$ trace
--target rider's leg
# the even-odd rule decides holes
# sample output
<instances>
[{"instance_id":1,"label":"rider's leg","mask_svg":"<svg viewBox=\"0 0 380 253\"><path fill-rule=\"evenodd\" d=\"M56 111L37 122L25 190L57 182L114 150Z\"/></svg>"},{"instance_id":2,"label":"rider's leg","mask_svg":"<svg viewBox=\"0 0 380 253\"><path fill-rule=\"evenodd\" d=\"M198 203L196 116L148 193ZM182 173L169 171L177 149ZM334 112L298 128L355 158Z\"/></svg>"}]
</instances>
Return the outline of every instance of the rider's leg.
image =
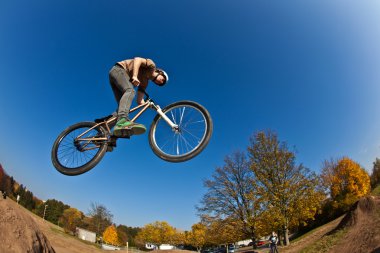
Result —
<instances>
[{"instance_id":1,"label":"rider's leg","mask_svg":"<svg viewBox=\"0 0 380 253\"><path fill-rule=\"evenodd\" d=\"M139 134L145 132L146 128L143 125L131 122L130 123L129 116L129 112L135 93L134 87L130 81L129 82L130 78L124 69L116 64L111 70L109 74L110 83L114 93L116 99L118 103L118 117L116 125L114 129L114 135L124 135L122 129L128 127L132 127L135 134Z\"/></svg>"},{"instance_id":2,"label":"rider's leg","mask_svg":"<svg viewBox=\"0 0 380 253\"><path fill-rule=\"evenodd\" d=\"M129 120L129 110L133 99L135 95L134 88L132 84L129 80L130 78L125 70L121 66L115 65L111 70L109 74L109 78L112 89L116 100L118 104L118 120L124 118Z\"/></svg>"}]
</instances>

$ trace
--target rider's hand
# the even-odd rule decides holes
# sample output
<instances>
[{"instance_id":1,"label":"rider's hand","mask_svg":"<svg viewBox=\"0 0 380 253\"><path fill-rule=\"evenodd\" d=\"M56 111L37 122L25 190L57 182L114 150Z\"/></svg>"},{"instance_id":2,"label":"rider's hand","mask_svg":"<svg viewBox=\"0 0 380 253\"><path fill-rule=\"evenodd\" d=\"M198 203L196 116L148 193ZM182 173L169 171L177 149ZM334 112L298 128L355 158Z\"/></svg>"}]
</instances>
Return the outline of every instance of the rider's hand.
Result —
<instances>
[{"instance_id":1,"label":"rider's hand","mask_svg":"<svg viewBox=\"0 0 380 253\"><path fill-rule=\"evenodd\" d=\"M145 100L143 99L139 100L141 101L137 101L138 105L144 104L145 102Z\"/></svg>"},{"instance_id":2,"label":"rider's hand","mask_svg":"<svg viewBox=\"0 0 380 253\"><path fill-rule=\"evenodd\" d=\"M132 77L131 81L134 86L136 87L140 85L140 82L137 77L133 76L135 77Z\"/></svg>"}]
</instances>

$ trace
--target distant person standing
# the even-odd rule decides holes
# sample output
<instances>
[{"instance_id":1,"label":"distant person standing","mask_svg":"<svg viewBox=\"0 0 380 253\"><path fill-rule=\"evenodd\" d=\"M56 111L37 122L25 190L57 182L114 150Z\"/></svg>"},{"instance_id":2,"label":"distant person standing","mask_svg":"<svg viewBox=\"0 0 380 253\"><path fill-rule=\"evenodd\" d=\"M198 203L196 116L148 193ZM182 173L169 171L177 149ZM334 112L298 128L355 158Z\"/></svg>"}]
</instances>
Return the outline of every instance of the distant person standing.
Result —
<instances>
[{"instance_id":1,"label":"distant person standing","mask_svg":"<svg viewBox=\"0 0 380 253\"><path fill-rule=\"evenodd\" d=\"M270 252L273 253L278 253L277 245L278 241L278 237L276 233L274 232L272 232L272 234L269 239L270 243Z\"/></svg>"},{"instance_id":2,"label":"distant person standing","mask_svg":"<svg viewBox=\"0 0 380 253\"><path fill-rule=\"evenodd\" d=\"M3 191L3 193L2 191L3 199L6 199L6 191Z\"/></svg>"}]
</instances>

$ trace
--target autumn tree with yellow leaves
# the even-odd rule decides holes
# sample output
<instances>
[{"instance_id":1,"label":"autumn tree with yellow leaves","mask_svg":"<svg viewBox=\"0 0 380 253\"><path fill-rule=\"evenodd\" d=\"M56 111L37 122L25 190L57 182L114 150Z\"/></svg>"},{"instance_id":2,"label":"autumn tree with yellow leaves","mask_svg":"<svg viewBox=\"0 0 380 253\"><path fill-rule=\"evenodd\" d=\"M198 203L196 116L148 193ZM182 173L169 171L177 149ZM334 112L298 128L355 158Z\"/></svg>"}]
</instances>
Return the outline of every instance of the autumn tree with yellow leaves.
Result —
<instances>
[{"instance_id":1,"label":"autumn tree with yellow leaves","mask_svg":"<svg viewBox=\"0 0 380 253\"><path fill-rule=\"evenodd\" d=\"M203 247L206 243L206 236L207 228L204 224L200 223L197 223L192 226L191 231L189 231L186 235L186 240L187 244L191 245L196 248L199 253Z\"/></svg>"},{"instance_id":2,"label":"autumn tree with yellow leaves","mask_svg":"<svg viewBox=\"0 0 380 253\"><path fill-rule=\"evenodd\" d=\"M301 224L305 225L310 219L313 219L319 208L324 197L323 189L317 188L320 184L318 176L302 165L296 165L296 159L295 152L290 150L285 142L279 142L277 134L271 131L265 132L259 132L252 137L248 149L251 159L250 164L251 168L254 173L258 192L262 199L267 211L262 215L267 216L267 226L271 225L272 229L284 231L285 244L289 246L289 241L288 232L290 228L295 227Z\"/></svg>"},{"instance_id":3,"label":"autumn tree with yellow leaves","mask_svg":"<svg viewBox=\"0 0 380 253\"><path fill-rule=\"evenodd\" d=\"M370 193L371 187L370 182L370 178L367 172L356 162L347 157L344 157L336 161L332 160L328 162L325 161L324 166L322 170L322 177L331 197L335 204L335 208L341 208L344 210L346 210L361 197L362 197Z\"/></svg>"},{"instance_id":4,"label":"autumn tree with yellow leaves","mask_svg":"<svg viewBox=\"0 0 380 253\"><path fill-rule=\"evenodd\" d=\"M156 221L156 222L145 225L139 232L135 238L136 242L142 246L148 243L156 245L157 247L162 244L167 244L176 245L180 243L179 240L184 240L184 236L181 236L179 231L178 231L168 223L164 221Z\"/></svg>"},{"instance_id":5,"label":"autumn tree with yellow leaves","mask_svg":"<svg viewBox=\"0 0 380 253\"><path fill-rule=\"evenodd\" d=\"M232 244L244 238L243 235L242 230L238 228L239 224L239 221L232 218L226 218L224 219L212 219L210 223L207 225L206 238L206 242L210 244L217 245L226 245Z\"/></svg>"},{"instance_id":6,"label":"autumn tree with yellow leaves","mask_svg":"<svg viewBox=\"0 0 380 253\"><path fill-rule=\"evenodd\" d=\"M119 246L121 245L118 234L116 227L113 225L109 226L108 226L103 233L103 241L108 244Z\"/></svg>"},{"instance_id":7,"label":"autumn tree with yellow leaves","mask_svg":"<svg viewBox=\"0 0 380 253\"><path fill-rule=\"evenodd\" d=\"M75 233L76 229L81 223L84 216L84 214L75 208L68 208L63 211L63 215L61 216L59 220L62 225L66 233L67 232Z\"/></svg>"}]
</instances>

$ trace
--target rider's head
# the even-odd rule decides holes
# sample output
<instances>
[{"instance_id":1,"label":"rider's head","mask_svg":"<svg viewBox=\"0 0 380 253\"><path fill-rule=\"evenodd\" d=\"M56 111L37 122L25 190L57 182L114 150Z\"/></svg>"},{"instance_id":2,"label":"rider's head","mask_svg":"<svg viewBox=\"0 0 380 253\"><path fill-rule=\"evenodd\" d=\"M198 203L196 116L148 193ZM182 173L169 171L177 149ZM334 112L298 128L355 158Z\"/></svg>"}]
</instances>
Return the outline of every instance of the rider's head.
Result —
<instances>
[{"instance_id":1,"label":"rider's head","mask_svg":"<svg viewBox=\"0 0 380 253\"><path fill-rule=\"evenodd\" d=\"M169 78L166 72L161 69L158 69L158 67L155 71L155 75L153 80L152 81L156 84L160 86L162 86L166 84L168 82Z\"/></svg>"}]
</instances>

